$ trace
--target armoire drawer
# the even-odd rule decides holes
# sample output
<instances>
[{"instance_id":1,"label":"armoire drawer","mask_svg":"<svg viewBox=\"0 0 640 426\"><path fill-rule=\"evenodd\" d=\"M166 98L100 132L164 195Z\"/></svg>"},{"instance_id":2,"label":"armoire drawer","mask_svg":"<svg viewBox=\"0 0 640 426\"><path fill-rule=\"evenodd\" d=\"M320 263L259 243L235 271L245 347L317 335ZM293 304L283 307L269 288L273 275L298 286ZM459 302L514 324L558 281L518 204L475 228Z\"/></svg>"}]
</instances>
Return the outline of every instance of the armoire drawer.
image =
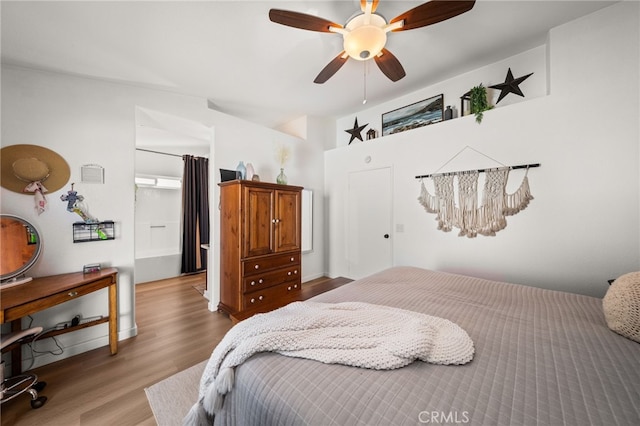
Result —
<instances>
[{"instance_id":1,"label":"armoire drawer","mask_svg":"<svg viewBox=\"0 0 640 426\"><path fill-rule=\"evenodd\" d=\"M274 270L267 272L260 272L243 278L243 293L251 292L283 283L283 282L294 281L300 281L300 264L296 264L280 269Z\"/></svg>"},{"instance_id":2,"label":"armoire drawer","mask_svg":"<svg viewBox=\"0 0 640 426\"><path fill-rule=\"evenodd\" d=\"M300 252L293 253L280 255L274 255L249 259L249 260L242 260L242 272L243 276L257 273L291 265L300 265Z\"/></svg>"},{"instance_id":3,"label":"armoire drawer","mask_svg":"<svg viewBox=\"0 0 640 426\"><path fill-rule=\"evenodd\" d=\"M301 285L299 281L285 283L242 295L243 309L253 309L258 308L263 305L265 306L270 305L270 307L275 308L283 306L290 302L298 299L300 292Z\"/></svg>"}]
</instances>

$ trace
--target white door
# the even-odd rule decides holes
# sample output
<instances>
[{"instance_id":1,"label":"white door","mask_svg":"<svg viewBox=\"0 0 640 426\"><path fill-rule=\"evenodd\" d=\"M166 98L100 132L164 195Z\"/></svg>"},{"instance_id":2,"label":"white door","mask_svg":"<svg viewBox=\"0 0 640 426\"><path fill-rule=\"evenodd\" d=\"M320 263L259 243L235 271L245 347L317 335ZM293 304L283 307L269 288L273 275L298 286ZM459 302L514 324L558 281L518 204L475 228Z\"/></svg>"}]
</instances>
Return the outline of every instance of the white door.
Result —
<instances>
[{"instance_id":1,"label":"white door","mask_svg":"<svg viewBox=\"0 0 640 426\"><path fill-rule=\"evenodd\" d=\"M349 173L348 204L348 234L347 245L349 269L349 278L358 279L392 266L392 214L391 168L383 168L371 170Z\"/></svg>"}]
</instances>

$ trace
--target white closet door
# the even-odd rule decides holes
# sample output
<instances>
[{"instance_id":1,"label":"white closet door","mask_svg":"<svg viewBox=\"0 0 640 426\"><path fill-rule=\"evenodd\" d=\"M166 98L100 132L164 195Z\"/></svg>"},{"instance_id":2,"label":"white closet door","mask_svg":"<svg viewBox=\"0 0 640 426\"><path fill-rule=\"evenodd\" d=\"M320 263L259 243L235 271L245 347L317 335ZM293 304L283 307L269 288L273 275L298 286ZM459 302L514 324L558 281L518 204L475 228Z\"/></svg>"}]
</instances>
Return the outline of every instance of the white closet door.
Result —
<instances>
[{"instance_id":1,"label":"white closet door","mask_svg":"<svg viewBox=\"0 0 640 426\"><path fill-rule=\"evenodd\" d=\"M392 201L391 168L385 168L369 170L349 173L347 241L347 246L350 279L358 279L392 266Z\"/></svg>"}]
</instances>

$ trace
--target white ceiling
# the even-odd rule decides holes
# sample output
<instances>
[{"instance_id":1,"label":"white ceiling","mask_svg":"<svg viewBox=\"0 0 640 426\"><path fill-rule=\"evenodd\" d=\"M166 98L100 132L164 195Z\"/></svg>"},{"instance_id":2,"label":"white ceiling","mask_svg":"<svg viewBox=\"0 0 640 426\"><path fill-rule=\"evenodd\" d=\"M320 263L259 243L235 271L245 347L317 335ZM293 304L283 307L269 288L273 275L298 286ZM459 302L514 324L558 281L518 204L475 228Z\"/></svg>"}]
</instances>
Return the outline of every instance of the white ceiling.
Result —
<instances>
[{"instance_id":1,"label":"white ceiling","mask_svg":"<svg viewBox=\"0 0 640 426\"><path fill-rule=\"evenodd\" d=\"M342 36L335 34L312 32L274 24L267 18L270 7L312 14L342 24L359 9L359 0L325 1L161 1L1 2L1 42L3 63L55 71L162 89L209 99L210 107L272 128L303 115L340 117L361 109L365 67L362 62L351 60L322 86L312 82L320 70L342 50ZM570 1L478 0L472 10L455 18L424 28L389 34L387 47L404 65L407 76L394 84L373 64L369 67L367 77L368 107L543 44L549 29L614 3L610 1ZM381 0L377 11L388 20L424 2Z\"/></svg>"}]
</instances>

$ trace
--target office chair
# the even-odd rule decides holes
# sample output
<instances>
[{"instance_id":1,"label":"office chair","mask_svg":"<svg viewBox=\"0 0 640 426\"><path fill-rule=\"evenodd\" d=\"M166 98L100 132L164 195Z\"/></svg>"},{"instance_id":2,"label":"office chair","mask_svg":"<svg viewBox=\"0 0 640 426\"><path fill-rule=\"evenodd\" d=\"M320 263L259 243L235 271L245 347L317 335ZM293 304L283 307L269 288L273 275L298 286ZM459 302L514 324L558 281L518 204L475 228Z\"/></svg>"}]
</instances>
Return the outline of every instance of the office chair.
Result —
<instances>
[{"instance_id":1,"label":"office chair","mask_svg":"<svg viewBox=\"0 0 640 426\"><path fill-rule=\"evenodd\" d=\"M47 396L38 396L38 393L46 386L46 382L38 382L38 377L34 374L23 374L7 378L4 377L4 370L5 364L2 360L0 368L1 392L0 405L24 393L29 393L31 397L31 407L35 409L43 406L47 400ZM0 347L2 350L12 344L24 340L32 339L37 335L42 332L43 327L34 327L29 329L14 332L2 337Z\"/></svg>"}]
</instances>

